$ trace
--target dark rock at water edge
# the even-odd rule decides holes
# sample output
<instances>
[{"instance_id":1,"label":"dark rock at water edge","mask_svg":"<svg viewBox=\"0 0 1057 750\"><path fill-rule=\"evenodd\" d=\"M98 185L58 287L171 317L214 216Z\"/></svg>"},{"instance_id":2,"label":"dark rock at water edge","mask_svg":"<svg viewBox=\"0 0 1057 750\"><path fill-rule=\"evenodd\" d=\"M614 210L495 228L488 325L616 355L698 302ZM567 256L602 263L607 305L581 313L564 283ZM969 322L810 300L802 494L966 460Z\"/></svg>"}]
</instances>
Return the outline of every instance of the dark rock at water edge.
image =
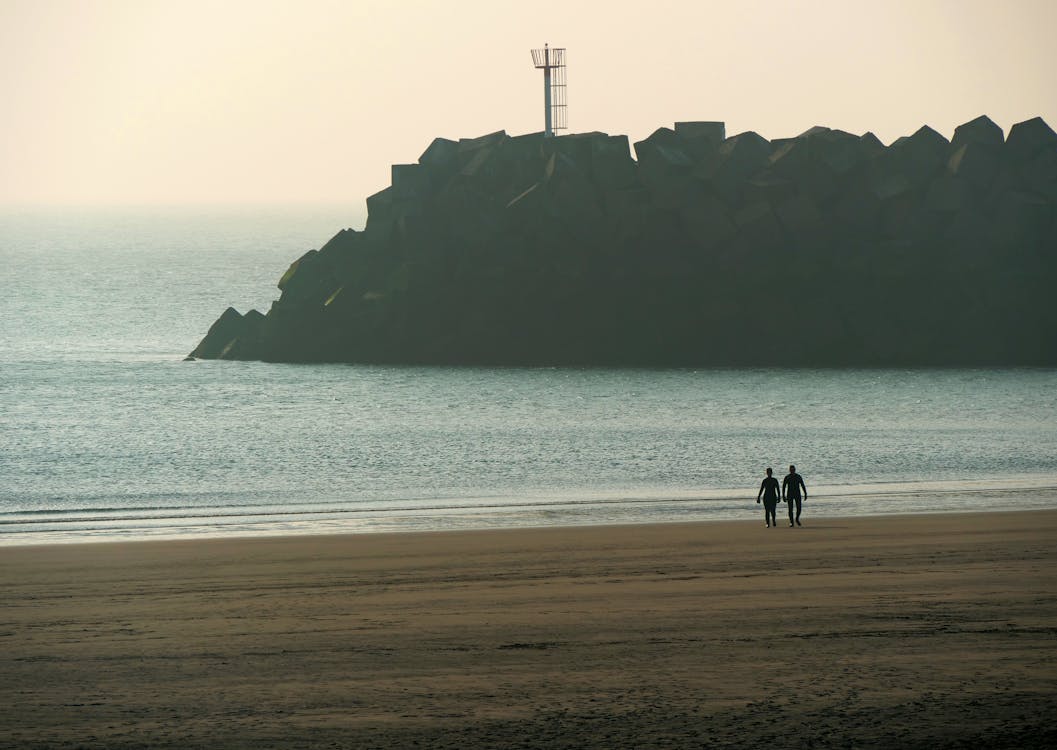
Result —
<instances>
[{"instance_id":1,"label":"dark rock at water edge","mask_svg":"<svg viewBox=\"0 0 1057 750\"><path fill-rule=\"evenodd\" d=\"M435 139L414 164L393 165L391 185L367 198L368 220L364 231L345 230L293 262L278 282L282 294L267 313L225 311L190 356L202 359L536 365L727 366L1055 365L1057 356L1057 134L1038 117L1003 131L985 116L958 127L951 141L926 126L886 147L871 132L861 136L820 126L792 138L768 141L752 131L728 137L721 122L679 122L631 145L626 137L594 132L546 139L541 133L512 137L501 131L470 139Z\"/></svg>"}]
</instances>

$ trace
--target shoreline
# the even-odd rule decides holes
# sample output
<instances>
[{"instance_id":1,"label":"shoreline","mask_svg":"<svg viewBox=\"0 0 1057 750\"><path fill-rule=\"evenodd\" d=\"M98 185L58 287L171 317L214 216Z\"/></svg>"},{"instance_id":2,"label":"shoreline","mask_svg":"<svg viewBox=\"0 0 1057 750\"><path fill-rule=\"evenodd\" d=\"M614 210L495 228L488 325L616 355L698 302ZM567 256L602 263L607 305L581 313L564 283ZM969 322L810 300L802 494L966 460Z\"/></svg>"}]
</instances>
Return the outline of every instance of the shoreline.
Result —
<instances>
[{"instance_id":1,"label":"shoreline","mask_svg":"<svg viewBox=\"0 0 1057 750\"><path fill-rule=\"evenodd\" d=\"M543 494L521 498L469 498L461 500L352 504L342 501L284 506L268 505L254 506L127 508L73 511L8 511L0 522L0 548L62 544L90 544L188 539L225 539L404 533L506 529L558 528L669 523L711 523L751 519L760 510L748 492L725 489L700 492L683 491L668 497L650 497L637 493L614 495L599 493L583 498ZM1057 506L1057 487L1047 485L1041 476L1028 479L992 479L952 481L910 481L820 486L805 504L805 518L869 518L908 515L1045 510ZM98 525L79 528L62 527L93 523ZM785 512L785 505L779 502L779 516Z\"/></svg>"},{"instance_id":2,"label":"shoreline","mask_svg":"<svg viewBox=\"0 0 1057 750\"><path fill-rule=\"evenodd\" d=\"M211 535L189 535L119 539L91 539L80 541L36 542L8 544L0 543L0 562L6 552L42 550L73 547L118 547L137 545L221 545L233 543L278 541L299 542L313 540L323 544L332 544L362 539L384 541L388 538L424 537L504 535L561 532L641 529L645 531L684 527L708 529L717 526L756 528L761 526L756 519L738 518L715 518L644 522L625 522L524 526L504 526L461 528L364 531L322 531L238 533ZM837 522L870 522L879 520L904 521L923 519L1001 515L1027 515L1040 512L1039 508L1021 509L998 508L966 511L951 510L845 515L802 515L803 522L810 527ZM786 507L781 501L778 506L778 529L789 529ZM764 514L762 504L756 515ZM1048 506L1040 511L1047 512L1054 506ZM1057 487L1052 492L1057 498Z\"/></svg>"},{"instance_id":3,"label":"shoreline","mask_svg":"<svg viewBox=\"0 0 1057 750\"><path fill-rule=\"evenodd\" d=\"M766 529L756 521L241 538L8 547L0 549L0 673L0 747L172 748L193 746L249 747L475 748L515 746L532 748L857 746L862 748L1051 747L1057 733L1047 720L1057 706L1057 582L1057 509L805 520L803 528Z\"/></svg>"}]
</instances>

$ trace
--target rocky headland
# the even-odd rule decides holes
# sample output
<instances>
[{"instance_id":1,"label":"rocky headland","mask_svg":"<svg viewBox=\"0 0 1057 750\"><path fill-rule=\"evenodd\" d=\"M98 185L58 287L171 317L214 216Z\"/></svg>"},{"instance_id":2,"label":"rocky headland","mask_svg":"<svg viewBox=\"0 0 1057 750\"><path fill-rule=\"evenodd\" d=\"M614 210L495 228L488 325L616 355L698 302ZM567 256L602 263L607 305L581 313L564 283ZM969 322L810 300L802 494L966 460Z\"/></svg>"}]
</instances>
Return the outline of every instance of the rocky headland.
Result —
<instances>
[{"instance_id":1,"label":"rocky headland","mask_svg":"<svg viewBox=\"0 0 1057 750\"><path fill-rule=\"evenodd\" d=\"M796 137L769 141L751 131L728 137L721 122L687 122L659 130L630 149L628 137L591 133L552 137L498 133L457 141L437 137L415 163L393 165L391 185L367 199L368 219L363 231L346 229L292 263L278 283L281 295L268 312L225 310L190 356L296 362L378 362L454 364L695 366L762 365L816 366L1057 365L1057 135L1040 117L1016 124L1007 133L984 115L957 128L951 141L927 126L886 146L878 138L817 126Z\"/></svg>"}]
</instances>

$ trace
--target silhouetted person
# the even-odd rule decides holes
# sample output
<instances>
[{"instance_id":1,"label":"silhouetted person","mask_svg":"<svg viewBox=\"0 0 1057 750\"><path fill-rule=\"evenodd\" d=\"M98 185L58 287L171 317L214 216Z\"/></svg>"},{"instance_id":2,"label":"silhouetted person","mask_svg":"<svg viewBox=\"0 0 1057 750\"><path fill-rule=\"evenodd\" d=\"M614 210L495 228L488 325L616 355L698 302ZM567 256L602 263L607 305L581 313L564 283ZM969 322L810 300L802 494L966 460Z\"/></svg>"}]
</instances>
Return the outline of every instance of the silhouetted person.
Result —
<instances>
[{"instance_id":1,"label":"silhouetted person","mask_svg":"<svg viewBox=\"0 0 1057 750\"><path fill-rule=\"evenodd\" d=\"M766 525L769 529L772 525L777 526L776 515L776 507L780 497L780 487L777 479L772 476L772 470L769 466L766 470L766 478L762 481L757 500L758 505L761 501L762 496L765 512L765 519Z\"/></svg>"},{"instance_id":2,"label":"silhouetted person","mask_svg":"<svg viewBox=\"0 0 1057 750\"><path fill-rule=\"evenodd\" d=\"M796 471L795 465L790 465L789 472L784 479L782 485L783 500L788 503L789 527L801 525L800 520L802 500L806 500L807 490L802 478ZM794 500L795 502L795 519L794 516Z\"/></svg>"}]
</instances>

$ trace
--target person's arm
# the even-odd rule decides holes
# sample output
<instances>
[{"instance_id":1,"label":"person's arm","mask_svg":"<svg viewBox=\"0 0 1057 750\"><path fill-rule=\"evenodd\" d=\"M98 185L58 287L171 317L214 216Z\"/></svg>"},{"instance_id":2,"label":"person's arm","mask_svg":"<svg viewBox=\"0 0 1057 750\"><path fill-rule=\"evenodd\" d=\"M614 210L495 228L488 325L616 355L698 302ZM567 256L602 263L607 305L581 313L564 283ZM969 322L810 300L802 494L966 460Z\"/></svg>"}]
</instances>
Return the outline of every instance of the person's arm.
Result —
<instances>
[{"instance_id":1,"label":"person's arm","mask_svg":"<svg viewBox=\"0 0 1057 750\"><path fill-rule=\"evenodd\" d=\"M761 484L760 489L758 493L757 501L758 505L761 501L760 499L764 491L766 483L766 478Z\"/></svg>"},{"instance_id":2,"label":"person's arm","mask_svg":"<svg viewBox=\"0 0 1057 750\"><path fill-rule=\"evenodd\" d=\"M789 479L787 475L783 480L781 490L781 498L783 502L787 500L787 490L789 482Z\"/></svg>"},{"instance_id":3,"label":"person's arm","mask_svg":"<svg viewBox=\"0 0 1057 750\"><path fill-rule=\"evenodd\" d=\"M805 483L803 481L802 476L799 481L803 492L803 498L806 502L807 496L807 492Z\"/></svg>"}]
</instances>

